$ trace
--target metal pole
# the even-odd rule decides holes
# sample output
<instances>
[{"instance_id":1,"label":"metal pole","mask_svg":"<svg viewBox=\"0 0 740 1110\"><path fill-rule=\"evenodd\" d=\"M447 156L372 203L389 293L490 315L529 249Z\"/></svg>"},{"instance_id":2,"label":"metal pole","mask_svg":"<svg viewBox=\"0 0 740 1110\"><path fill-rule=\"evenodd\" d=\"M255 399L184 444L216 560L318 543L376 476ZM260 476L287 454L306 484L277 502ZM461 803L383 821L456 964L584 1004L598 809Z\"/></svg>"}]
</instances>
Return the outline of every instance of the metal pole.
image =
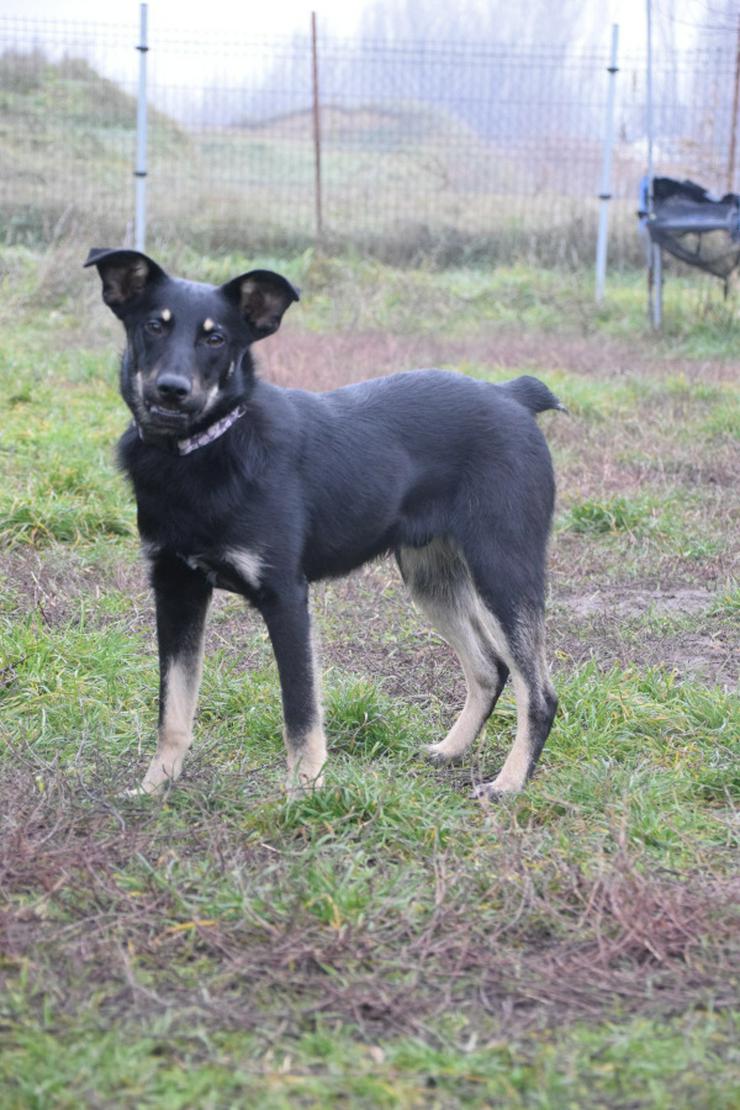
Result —
<instances>
[{"instance_id":1,"label":"metal pole","mask_svg":"<svg viewBox=\"0 0 740 1110\"><path fill-rule=\"evenodd\" d=\"M648 220L653 217L653 178L654 174L653 159L653 85L652 62L652 5L651 0L646 0L647 28L647 61L646 84L646 119L647 141L647 184Z\"/></svg>"},{"instance_id":2,"label":"metal pole","mask_svg":"<svg viewBox=\"0 0 740 1110\"><path fill-rule=\"evenodd\" d=\"M728 157L727 186L727 192L733 192L735 168L738 113L740 106L740 15L738 21L736 59L733 102L731 120L730 141Z\"/></svg>"},{"instance_id":3,"label":"metal pole","mask_svg":"<svg viewBox=\"0 0 740 1110\"><path fill-rule=\"evenodd\" d=\"M662 308L663 288L662 265L662 249L659 243L650 241L650 268L649 272L650 294L650 315L654 330L660 330L662 326Z\"/></svg>"},{"instance_id":4,"label":"metal pole","mask_svg":"<svg viewBox=\"0 0 740 1110\"><path fill-rule=\"evenodd\" d=\"M313 127L315 170L315 203L317 240L321 240L323 233L322 206L321 153L320 109L318 70L317 30L316 15L314 10L311 14L312 69L313 109Z\"/></svg>"},{"instance_id":5,"label":"metal pole","mask_svg":"<svg viewBox=\"0 0 740 1110\"><path fill-rule=\"evenodd\" d=\"M134 245L136 250L143 251L145 247L146 233L146 189L147 167L147 77L146 66L148 49L147 36L147 22L148 6L143 2L140 6L140 42L136 49L139 51L139 76L137 110L136 164L134 172L135 178L135 206Z\"/></svg>"},{"instance_id":6,"label":"metal pole","mask_svg":"<svg viewBox=\"0 0 740 1110\"><path fill-rule=\"evenodd\" d=\"M654 217L654 205L653 184L654 176L653 153L653 107L652 0L646 0L647 40L646 107L647 153L647 220L646 233L650 234L650 225ZM660 330L662 323L662 255L660 247L650 236L648 258L648 302L649 316L654 330Z\"/></svg>"},{"instance_id":7,"label":"metal pole","mask_svg":"<svg viewBox=\"0 0 740 1110\"><path fill-rule=\"evenodd\" d=\"M609 76L601 184L601 190L599 196L600 205L596 257L596 303L601 303L604 296L606 271L608 236L609 202L612 195L610 191L612 153L614 137L614 108L615 104L619 26L615 23L612 27L610 63L607 69Z\"/></svg>"}]
</instances>

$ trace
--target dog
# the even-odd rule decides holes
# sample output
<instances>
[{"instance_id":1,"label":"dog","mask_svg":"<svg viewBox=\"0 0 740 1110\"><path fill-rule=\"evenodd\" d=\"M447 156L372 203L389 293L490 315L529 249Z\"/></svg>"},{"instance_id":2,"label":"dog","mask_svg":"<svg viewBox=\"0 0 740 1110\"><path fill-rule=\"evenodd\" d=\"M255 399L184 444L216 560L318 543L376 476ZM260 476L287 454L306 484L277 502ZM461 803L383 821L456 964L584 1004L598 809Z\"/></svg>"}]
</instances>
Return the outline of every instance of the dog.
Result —
<instances>
[{"instance_id":1,"label":"dog","mask_svg":"<svg viewBox=\"0 0 740 1110\"><path fill-rule=\"evenodd\" d=\"M479 796L493 798L520 790L533 772L552 725L558 702L546 664L544 629L545 567L555 488L550 452L534 417L540 411L565 408L542 382L528 375L497 385L438 370L413 370L321 393L277 387L256 377L250 346L278 329L285 311L300 295L286 278L268 270L251 270L218 287L170 277L154 260L132 249L92 249L84 265L98 268L104 300L127 332L119 383L134 420L119 442L119 460L135 491L140 536L154 591L160 672L158 746L138 791L157 795L178 778L189 747L202 668L205 618L214 587L239 593L261 613L268 630L280 677L290 796L321 786L327 751L308 603L309 582L345 573L392 552L413 599L459 657L468 687L464 707L446 738L426 750L440 764L461 759L483 728L511 675L517 707L516 737L497 778L478 787Z\"/></svg>"}]
</instances>

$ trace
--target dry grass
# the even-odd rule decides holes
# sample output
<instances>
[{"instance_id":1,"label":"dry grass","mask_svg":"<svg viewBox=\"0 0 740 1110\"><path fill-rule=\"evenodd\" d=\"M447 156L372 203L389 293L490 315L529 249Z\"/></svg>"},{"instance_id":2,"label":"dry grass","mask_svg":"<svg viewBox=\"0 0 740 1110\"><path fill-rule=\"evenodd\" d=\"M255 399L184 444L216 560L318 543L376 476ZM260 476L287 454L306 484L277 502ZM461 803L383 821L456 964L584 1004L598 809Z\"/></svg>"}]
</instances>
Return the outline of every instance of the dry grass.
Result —
<instances>
[{"instance_id":1,"label":"dry grass","mask_svg":"<svg viewBox=\"0 0 740 1110\"><path fill-rule=\"evenodd\" d=\"M237 825L188 798L190 816L174 847L152 818L135 818L111 801L108 781L91 788L70 774L48 776L43 794L21 757L16 775L3 778L0 810L4 814L0 870L3 976L11 983L19 966L26 967L27 990L40 1008L53 999L57 1020L80 1011L94 997L97 1020L105 1026L176 1011L180 1029L197 1018L231 1029L263 1029L268 1016L256 1000L270 998L282 1025L296 1028L309 1017L350 1021L362 1029L418 1033L448 1012L494 1015L514 1036L535 1025L635 1012L668 1016L705 1001L717 1010L734 1003L740 956L737 945L739 881L703 873L675 876L651 870L622 842L615 855L592 859L587 870L552 855L532 869L532 832L507 825L466 864L439 849L428 860L434 895L421 909L379 896L361 919L329 928L307 904L300 883L268 916L260 908L282 865L268 845L240 838ZM173 878L180 860L209 860L242 886L241 910L214 915L200 906L199 891Z\"/></svg>"}]
</instances>

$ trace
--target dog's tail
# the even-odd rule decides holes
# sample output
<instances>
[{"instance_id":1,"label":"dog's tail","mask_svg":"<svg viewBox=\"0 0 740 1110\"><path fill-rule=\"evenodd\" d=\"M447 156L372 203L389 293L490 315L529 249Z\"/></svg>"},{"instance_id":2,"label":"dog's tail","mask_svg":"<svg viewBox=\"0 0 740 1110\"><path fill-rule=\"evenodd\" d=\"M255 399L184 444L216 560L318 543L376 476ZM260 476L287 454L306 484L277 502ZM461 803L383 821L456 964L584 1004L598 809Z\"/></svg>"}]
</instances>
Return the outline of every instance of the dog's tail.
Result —
<instances>
[{"instance_id":1,"label":"dog's tail","mask_svg":"<svg viewBox=\"0 0 740 1110\"><path fill-rule=\"evenodd\" d=\"M568 412L566 408L543 382L530 375L524 375L510 381L498 383L498 388L502 389L527 409L534 414L553 409Z\"/></svg>"}]
</instances>

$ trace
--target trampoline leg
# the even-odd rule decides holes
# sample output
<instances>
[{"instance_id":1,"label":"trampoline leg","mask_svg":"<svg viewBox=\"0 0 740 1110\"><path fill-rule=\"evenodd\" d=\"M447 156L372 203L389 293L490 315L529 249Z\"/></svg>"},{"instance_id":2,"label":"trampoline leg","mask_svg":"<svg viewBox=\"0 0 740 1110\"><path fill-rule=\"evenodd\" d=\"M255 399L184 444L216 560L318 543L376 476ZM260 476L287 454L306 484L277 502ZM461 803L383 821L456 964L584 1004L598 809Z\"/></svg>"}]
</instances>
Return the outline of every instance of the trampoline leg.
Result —
<instances>
[{"instance_id":1,"label":"trampoline leg","mask_svg":"<svg viewBox=\"0 0 740 1110\"><path fill-rule=\"evenodd\" d=\"M650 321L655 330L660 330L662 326L662 297L663 289L662 266L662 251L659 245L651 241L649 253L648 284Z\"/></svg>"}]
</instances>

